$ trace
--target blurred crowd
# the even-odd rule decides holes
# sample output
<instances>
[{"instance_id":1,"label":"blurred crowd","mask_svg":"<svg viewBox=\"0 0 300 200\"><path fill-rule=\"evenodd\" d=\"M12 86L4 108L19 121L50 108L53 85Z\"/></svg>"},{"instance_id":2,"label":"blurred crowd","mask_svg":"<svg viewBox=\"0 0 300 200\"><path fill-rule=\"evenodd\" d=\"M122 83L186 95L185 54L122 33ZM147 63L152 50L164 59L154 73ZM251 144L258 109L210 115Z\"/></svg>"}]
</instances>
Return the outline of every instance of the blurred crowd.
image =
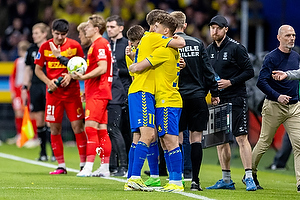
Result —
<instances>
[{"instance_id":1,"label":"blurred crowd","mask_svg":"<svg viewBox=\"0 0 300 200\"><path fill-rule=\"evenodd\" d=\"M210 43L209 30L207 25L212 17L218 13L226 17L230 26L228 35L239 42L239 24L240 18L239 14L240 0L0 0L0 41L1 45L0 52L0 61L13 61L18 57L17 50L17 46L20 41L25 40L32 42L31 33L32 26L38 22L43 22L50 25L53 20L57 18L64 18L70 22L70 30L68 36L73 39L78 40L78 34L76 27L82 22L87 20L87 17L94 13L100 14L105 18L115 14L120 15L125 22L125 27L124 32L126 32L131 25L139 24L148 29L145 19L146 14L151 10L155 8L159 8L171 12L175 10L183 11L186 14L188 26L186 33L189 35L200 38L206 45Z\"/></svg>"}]
</instances>

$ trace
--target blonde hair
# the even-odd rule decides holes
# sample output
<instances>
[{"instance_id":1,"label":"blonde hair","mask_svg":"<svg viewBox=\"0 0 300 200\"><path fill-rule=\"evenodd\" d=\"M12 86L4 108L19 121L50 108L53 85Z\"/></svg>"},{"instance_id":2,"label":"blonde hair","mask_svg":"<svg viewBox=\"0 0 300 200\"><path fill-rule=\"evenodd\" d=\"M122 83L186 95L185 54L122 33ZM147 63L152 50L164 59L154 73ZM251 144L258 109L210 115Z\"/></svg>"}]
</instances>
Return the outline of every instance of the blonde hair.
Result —
<instances>
[{"instance_id":1,"label":"blonde hair","mask_svg":"<svg viewBox=\"0 0 300 200\"><path fill-rule=\"evenodd\" d=\"M80 31L81 31L85 34L84 35L86 34L85 30L84 30L88 23L87 22L83 22L81 23L77 26L77 30Z\"/></svg>"},{"instance_id":2,"label":"blonde hair","mask_svg":"<svg viewBox=\"0 0 300 200\"><path fill-rule=\"evenodd\" d=\"M43 33L47 33L47 39L50 39L52 36L50 32L50 27L44 23L39 23L35 24L32 28L32 30L37 29L41 29L39 30Z\"/></svg>"}]
</instances>

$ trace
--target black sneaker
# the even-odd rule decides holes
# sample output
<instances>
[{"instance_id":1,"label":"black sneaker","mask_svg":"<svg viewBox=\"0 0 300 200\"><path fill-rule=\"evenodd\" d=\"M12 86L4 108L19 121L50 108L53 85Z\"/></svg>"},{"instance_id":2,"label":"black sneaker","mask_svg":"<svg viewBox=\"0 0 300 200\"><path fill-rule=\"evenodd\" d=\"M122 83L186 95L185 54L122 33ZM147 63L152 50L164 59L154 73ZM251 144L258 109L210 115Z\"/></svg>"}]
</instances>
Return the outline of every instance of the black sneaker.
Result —
<instances>
[{"instance_id":1,"label":"black sneaker","mask_svg":"<svg viewBox=\"0 0 300 200\"><path fill-rule=\"evenodd\" d=\"M114 176L124 176L125 175L127 171L125 167L120 167L117 173L114 174Z\"/></svg>"},{"instance_id":2,"label":"black sneaker","mask_svg":"<svg viewBox=\"0 0 300 200\"><path fill-rule=\"evenodd\" d=\"M254 182L255 182L257 189L262 189L264 188L259 185L259 182L257 178L257 174L252 174ZM245 176L245 174L242 179L242 181L246 186Z\"/></svg>"},{"instance_id":3,"label":"black sneaker","mask_svg":"<svg viewBox=\"0 0 300 200\"><path fill-rule=\"evenodd\" d=\"M144 170L144 174L147 174L145 175L150 176L150 171L146 170L145 172Z\"/></svg>"},{"instance_id":4,"label":"black sneaker","mask_svg":"<svg viewBox=\"0 0 300 200\"><path fill-rule=\"evenodd\" d=\"M115 174L119 171L117 169L113 169L111 170L110 168L110 176L115 176Z\"/></svg>"},{"instance_id":5,"label":"black sneaker","mask_svg":"<svg viewBox=\"0 0 300 200\"><path fill-rule=\"evenodd\" d=\"M190 190L193 191L203 191L203 190L200 186L200 184L197 184L194 180L191 184L191 186Z\"/></svg>"}]
</instances>

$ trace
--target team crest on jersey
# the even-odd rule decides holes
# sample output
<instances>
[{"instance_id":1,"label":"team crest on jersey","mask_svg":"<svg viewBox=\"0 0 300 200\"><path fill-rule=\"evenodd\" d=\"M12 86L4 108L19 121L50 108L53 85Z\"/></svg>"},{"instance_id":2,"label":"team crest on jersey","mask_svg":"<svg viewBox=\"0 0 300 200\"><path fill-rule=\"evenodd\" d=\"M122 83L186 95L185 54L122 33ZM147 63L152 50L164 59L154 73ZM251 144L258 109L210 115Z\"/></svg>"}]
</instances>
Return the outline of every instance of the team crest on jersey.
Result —
<instances>
[{"instance_id":1,"label":"team crest on jersey","mask_svg":"<svg viewBox=\"0 0 300 200\"><path fill-rule=\"evenodd\" d=\"M228 53L226 52L224 52L223 56L223 60L227 60L228 58Z\"/></svg>"},{"instance_id":2,"label":"team crest on jersey","mask_svg":"<svg viewBox=\"0 0 300 200\"><path fill-rule=\"evenodd\" d=\"M88 51L88 54L91 54L93 50L93 47L90 47Z\"/></svg>"},{"instance_id":3,"label":"team crest on jersey","mask_svg":"<svg viewBox=\"0 0 300 200\"><path fill-rule=\"evenodd\" d=\"M40 59L41 55L41 53L39 51L36 57L36 59Z\"/></svg>"},{"instance_id":4,"label":"team crest on jersey","mask_svg":"<svg viewBox=\"0 0 300 200\"><path fill-rule=\"evenodd\" d=\"M82 115L82 110L79 106L79 108L77 108L77 118L81 117Z\"/></svg>"},{"instance_id":5,"label":"team crest on jersey","mask_svg":"<svg viewBox=\"0 0 300 200\"><path fill-rule=\"evenodd\" d=\"M214 59L214 54L211 54L211 57L209 58Z\"/></svg>"},{"instance_id":6,"label":"team crest on jersey","mask_svg":"<svg viewBox=\"0 0 300 200\"><path fill-rule=\"evenodd\" d=\"M162 132L162 128L161 125L158 125L157 130L158 132Z\"/></svg>"},{"instance_id":7,"label":"team crest on jersey","mask_svg":"<svg viewBox=\"0 0 300 200\"><path fill-rule=\"evenodd\" d=\"M67 55L70 57L74 55L74 51L75 49L68 48L66 51Z\"/></svg>"},{"instance_id":8,"label":"team crest on jersey","mask_svg":"<svg viewBox=\"0 0 300 200\"><path fill-rule=\"evenodd\" d=\"M87 119L90 115L90 110L86 109L85 114L85 119Z\"/></svg>"}]
</instances>

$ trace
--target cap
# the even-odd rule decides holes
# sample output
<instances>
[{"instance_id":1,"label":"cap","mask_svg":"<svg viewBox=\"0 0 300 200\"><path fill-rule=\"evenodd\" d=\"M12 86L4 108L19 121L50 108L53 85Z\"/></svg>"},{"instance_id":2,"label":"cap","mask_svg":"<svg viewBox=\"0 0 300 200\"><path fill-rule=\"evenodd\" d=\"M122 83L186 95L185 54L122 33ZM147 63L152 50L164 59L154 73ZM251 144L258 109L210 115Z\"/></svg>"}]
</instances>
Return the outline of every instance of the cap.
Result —
<instances>
[{"instance_id":1,"label":"cap","mask_svg":"<svg viewBox=\"0 0 300 200\"><path fill-rule=\"evenodd\" d=\"M222 15L218 15L214 17L213 17L208 25L210 26L214 24L216 24L222 28L224 27L228 27L228 22L225 17L221 16Z\"/></svg>"}]
</instances>

